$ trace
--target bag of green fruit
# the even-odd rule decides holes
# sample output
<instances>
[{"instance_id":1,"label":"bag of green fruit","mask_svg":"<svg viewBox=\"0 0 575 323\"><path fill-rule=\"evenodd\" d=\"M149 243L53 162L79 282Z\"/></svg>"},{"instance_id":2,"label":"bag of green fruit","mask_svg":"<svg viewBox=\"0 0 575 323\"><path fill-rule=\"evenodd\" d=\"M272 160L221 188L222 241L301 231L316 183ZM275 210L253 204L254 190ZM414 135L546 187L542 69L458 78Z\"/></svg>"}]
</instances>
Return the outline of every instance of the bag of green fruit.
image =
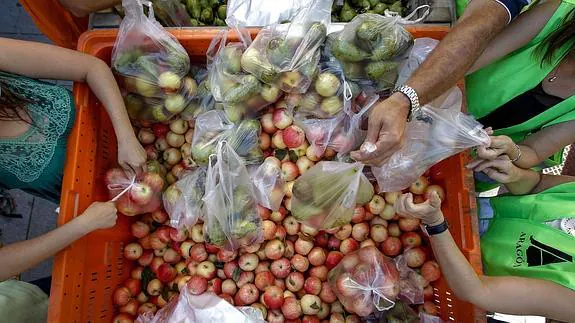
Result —
<instances>
[{"instance_id":1,"label":"bag of green fruit","mask_svg":"<svg viewBox=\"0 0 575 323\"><path fill-rule=\"evenodd\" d=\"M177 229L187 229L194 225L199 219L203 217L203 203L202 199L205 191L205 182L206 172L204 168L199 168L186 174L175 183L168 187L162 196L164 208L170 217L169 225Z\"/></svg>"},{"instance_id":2,"label":"bag of green fruit","mask_svg":"<svg viewBox=\"0 0 575 323\"><path fill-rule=\"evenodd\" d=\"M242 68L241 59L243 54L251 43L251 38L247 29L236 28L221 30L211 43L207 52L208 74L208 84L215 101L220 103L228 118L233 122L237 122L247 116L256 115L259 110L277 101L281 95L280 89L274 86L262 84L255 76L248 73ZM234 42L228 42L234 35L240 41Z\"/></svg>"},{"instance_id":3,"label":"bag of green fruit","mask_svg":"<svg viewBox=\"0 0 575 323\"><path fill-rule=\"evenodd\" d=\"M261 132L261 126L258 120L251 119L247 119L235 124L228 119L224 111L218 110L213 110L200 114L196 120L192 142L192 155L193 159L197 164L202 165L208 164L210 156L216 153L216 149L218 144L223 141L227 141L228 145L240 156L245 163L249 165L262 163L263 157L263 153L259 147L259 136Z\"/></svg>"},{"instance_id":4,"label":"bag of green fruit","mask_svg":"<svg viewBox=\"0 0 575 323\"><path fill-rule=\"evenodd\" d=\"M251 180L243 160L226 141L220 141L217 146L215 154L210 156L206 179L205 195L203 199L205 216L204 221L204 231L206 242L228 250L235 250L241 247L261 242L263 237L262 220L257 211L257 204Z\"/></svg>"},{"instance_id":5,"label":"bag of green fruit","mask_svg":"<svg viewBox=\"0 0 575 323\"><path fill-rule=\"evenodd\" d=\"M369 202L373 196L374 192L373 186L363 173L364 164L359 163L348 163L333 161L321 161L308 170L294 182L292 197L292 214L298 221L319 229L329 229L344 225L350 222L356 205L363 205Z\"/></svg>"},{"instance_id":6,"label":"bag of green fruit","mask_svg":"<svg viewBox=\"0 0 575 323\"><path fill-rule=\"evenodd\" d=\"M419 22L425 18L429 11L429 5L419 7L406 18L402 18L399 14L387 11L385 16L367 13L358 15L339 32L329 43L329 48L331 52L341 63L346 78L355 82L363 89L370 91L380 92L392 89L397 81L400 56L406 52L413 42L412 35L402 26ZM410 20L420 9L427 9L426 13L420 19Z\"/></svg>"},{"instance_id":7,"label":"bag of green fruit","mask_svg":"<svg viewBox=\"0 0 575 323\"><path fill-rule=\"evenodd\" d=\"M186 9L185 5L178 0L152 0L154 10L159 21L166 27L192 27L191 18Z\"/></svg>"},{"instance_id":8,"label":"bag of green fruit","mask_svg":"<svg viewBox=\"0 0 575 323\"><path fill-rule=\"evenodd\" d=\"M285 181L281 178L281 164L274 162L274 159L266 158L260 166L253 166L249 169L253 184L257 202L262 206L273 211L278 211L280 207L285 194L283 189Z\"/></svg>"},{"instance_id":9,"label":"bag of green fruit","mask_svg":"<svg viewBox=\"0 0 575 323\"><path fill-rule=\"evenodd\" d=\"M190 68L190 62L188 54L175 37L166 31L154 18L153 7L149 1L131 0L123 0L123 6L126 14L119 28L119 33L112 52L112 66L118 78L120 84L128 93L135 94L128 99L134 101L127 110L134 120L165 121L184 110L189 98L194 95L198 87L193 78L185 78ZM145 15L143 11L143 3L149 6L149 16Z\"/></svg>"},{"instance_id":10,"label":"bag of green fruit","mask_svg":"<svg viewBox=\"0 0 575 323\"><path fill-rule=\"evenodd\" d=\"M249 47L243 54L241 58L241 65L243 69L256 77L265 84L273 85L288 93L305 93L311 84L320 58L320 47L324 42L327 32L327 26L330 21L332 0L312 0L300 7L289 23L275 23L263 28ZM228 12L228 21L237 22L245 20L240 16L246 12Z\"/></svg>"}]
</instances>

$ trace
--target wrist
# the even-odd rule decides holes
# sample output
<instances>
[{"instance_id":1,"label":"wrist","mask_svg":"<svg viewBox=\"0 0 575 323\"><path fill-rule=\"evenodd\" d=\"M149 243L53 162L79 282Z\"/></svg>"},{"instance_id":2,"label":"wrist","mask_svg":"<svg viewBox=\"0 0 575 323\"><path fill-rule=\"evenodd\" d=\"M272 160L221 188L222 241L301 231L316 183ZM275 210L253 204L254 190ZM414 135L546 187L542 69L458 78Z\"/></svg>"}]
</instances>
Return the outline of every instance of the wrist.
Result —
<instances>
[{"instance_id":1,"label":"wrist","mask_svg":"<svg viewBox=\"0 0 575 323\"><path fill-rule=\"evenodd\" d=\"M396 109L399 112L402 119L407 119L407 117L409 113L411 105L411 103L408 97L404 94L400 92L395 92L387 99L392 101L393 102L392 107Z\"/></svg>"},{"instance_id":2,"label":"wrist","mask_svg":"<svg viewBox=\"0 0 575 323\"><path fill-rule=\"evenodd\" d=\"M433 216L428 218L428 219L423 220L423 224L429 226L435 226L440 224L444 222L445 221L444 214L443 216L442 212L438 212L433 215Z\"/></svg>"},{"instance_id":3,"label":"wrist","mask_svg":"<svg viewBox=\"0 0 575 323\"><path fill-rule=\"evenodd\" d=\"M93 231L94 231L87 218L82 213L81 215L75 218L70 222L68 223L72 228L79 236L83 236Z\"/></svg>"}]
</instances>

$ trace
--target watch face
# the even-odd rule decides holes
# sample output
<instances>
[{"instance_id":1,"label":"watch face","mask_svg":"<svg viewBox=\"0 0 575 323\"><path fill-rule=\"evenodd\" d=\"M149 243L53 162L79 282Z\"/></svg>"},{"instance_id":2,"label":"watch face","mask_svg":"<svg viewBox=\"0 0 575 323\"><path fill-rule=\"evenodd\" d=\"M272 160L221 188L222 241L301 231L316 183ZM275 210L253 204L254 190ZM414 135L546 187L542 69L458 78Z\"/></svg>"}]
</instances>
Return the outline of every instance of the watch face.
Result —
<instances>
[{"instance_id":1,"label":"watch face","mask_svg":"<svg viewBox=\"0 0 575 323\"><path fill-rule=\"evenodd\" d=\"M565 218L561 220L561 224L560 225L562 230L567 233L571 235L575 236L575 218Z\"/></svg>"}]
</instances>

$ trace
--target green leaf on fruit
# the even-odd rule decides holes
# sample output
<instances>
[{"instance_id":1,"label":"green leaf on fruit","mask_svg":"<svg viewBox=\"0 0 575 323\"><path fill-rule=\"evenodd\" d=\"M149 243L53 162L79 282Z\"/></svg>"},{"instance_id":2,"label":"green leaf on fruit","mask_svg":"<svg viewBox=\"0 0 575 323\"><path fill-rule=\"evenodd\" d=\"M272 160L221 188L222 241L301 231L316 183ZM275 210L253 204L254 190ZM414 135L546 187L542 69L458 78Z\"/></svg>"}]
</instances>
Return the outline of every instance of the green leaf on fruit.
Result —
<instances>
[{"instance_id":1,"label":"green leaf on fruit","mask_svg":"<svg viewBox=\"0 0 575 323\"><path fill-rule=\"evenodd\" d=\"M165 285L162 289L161 294L162 298L167 301L169 298L169 294L170 290L169 286Z\"/></svg>"},{"instance_id":2,"label":"green leaf on fruit","mask_svg":"<svg viewBox=\"0 0 575 323\"><path fill-rule=\"evenodd\" d=\"M149 267L145 267L142 273L141 290L146 294L144 295L149 296L148 292L147 291L147 287L150 281L156 278L155 274L152 271Z\"/></svg>"},{"instance_id":3,"label":"green leaf on fruit","mask_svg":"<svg viewBox=\"0 0 575 323\"><path fill-rule=\"evenodd\" d=\"M296 162L298 159L299 158L296 152L292 150L289 150L289 157L292 162Z\"/></svg>"},{"instance_id":4,"label":"green leaf on fruit","mask_svg":"<svg viewBox=\"0 0 575 323\"><path fill-rule=\"evenodd\" d=\"M232 275L232 279L237 283L239 281L240 275L242 271L240 268L236 268L233 272Z\"/></svg>"},{"instance_id":5,"label":"green leaf on fruit","mask_svg":"<svg viewBox=\"0 0 575 323\"><path fill-rule=\"evenodd\" d=\"M318 309L318 311L321 307L315 302L314 303L310 305L310 308L314 309Z\"/></svg>"},{"instance_id":6,"label":"green leaf on fruit","mask_svg":"<svg viewBox=\"0 0 575 323\"><path fill-rule=\"evenodd\" d=\"M216 261L214 264L217 269L223 269L225 264L225 263L220 261Z\"/></svg>"},{"instance_id":7,"label":"green leaf on fruit","mask_svg":"<svg viewBox=\"0 0 575 323\"><path fill-rule=\"evenodd\" d=\"M282 161L288 153L289 152L285 149L276 149L275 152L275 157Z\"/></svg>"}]
</instances>

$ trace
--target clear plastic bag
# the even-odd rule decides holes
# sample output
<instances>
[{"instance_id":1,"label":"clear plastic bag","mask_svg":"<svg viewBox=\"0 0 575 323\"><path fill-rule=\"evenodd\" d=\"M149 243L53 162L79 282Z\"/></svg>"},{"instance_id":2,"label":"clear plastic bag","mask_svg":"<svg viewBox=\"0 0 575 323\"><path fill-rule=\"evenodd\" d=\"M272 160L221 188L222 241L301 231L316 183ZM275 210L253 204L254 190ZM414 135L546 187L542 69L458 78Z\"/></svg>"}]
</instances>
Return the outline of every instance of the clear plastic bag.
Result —
<instances>
[{"instance_id":1,"label":"clear plastic bag","mask_svg":"<svg viewBox=\"0 0 575 323\"><path fill-rule=\"evenodd\" d=\"M409 54L408 59L401 63L399 75L396 83L396 87L403 86L412 74L435 48L439 44L438 40L431 38L416 38Z\"/></svg>"},{"instance_id":2,"label":"clear plastic bag","mask_svg":"<svg viewBox=\"0 0 575 323\"><path fill-rule=\"evenodd\" d=\"M331 52L341 63L346 78L355 82L364 90L379 92L392 89L397 80L399 63L396 58L404 53L409 48L413 41L412 35L401 25L409 22L398 16L386 16L367 13L358 15L339 32L334 38L329 40L329 48Z\"/></svg>"},{"instance_id":3,"label":"clear plastic bag","mask_svg":"<svg viewBox=\"0 0 575 323\"><path fill-rule=\"evenodd\" d=\"M241 60L243 54L251 43L251 39L249 33L246 29L238 28L234 29L225 29L220 31L217 36L213 39L207 52L208 68L208 84L215 100L221 104L227 116L232 122L236 122L247 116L253 116L264 107L277 101L282 94L279 88L262 84L255 76L248 73L242 68ZM240 42L227 42L232 35L236 35Z\"/></svg>"},{"instance_id":4,"label":"clear plastic bag","mask_svg":"<svg viewBox=\"0 0 575 323\"><path fill-rule=\"evenodd\" d=\"M179 229L188 229L203 217L203 203L202 199L205 191L205 182L206 172L202 167L187 173L175 183L169 186L162 195L164 208L168 214L170 219L169 224L173 227Z\"/></svg>"},{"instance_id":5,"label":"clear plastic bag","mask_svg":"<svg viewBox=\"0 0 575 323\"><path fill-rule=\"evenodd\" d=\"M374 193L373 186L362 173L364 165L360 163L347 163L331 161L321 161L308 170L296 180L293 187L292 205L291 214L299 221L316 228L327 229L338 227L350 223L356 204L363 205L370 201Z\"/></svg>"},{"instance_id":6,"label":"clear plastic bag","mask_svg":"<svg viewBox=\"0 0 575 323\"><path fill-rule=\"evenodd\" d=\"M132 216L155 211L161 207L162 199L162 192L164 185L164 180L161 175L154 173L143 173L137 174L132 171L127 171L120 168L113 168L106 171L105 180L109 193L110 199L116 203L117 210L121 213L127 216Z\"/></svg>"},{"instance_id":7,"label":"clear plastic bag","mask_svg":"<svg viewBox=\"0 0 575 323\"><path fill-rule=\"evenodd\" d=\"M301 8L305 6L307 2L306 0L286 0L280 1L258 0L227 0L227 8L228 16L226 20L227 24L231 26L252 27L259 27L271 25L280 22L291 21Z\"/></svg>"},{"instance_id":8,"label":"clear plastic bag","mask_svg":"<svg viewBox=\"0 0 575 323\"><path fill-rule=\"evenodd\" d=\"M273 211L277 211L280 207L285 194L283 188L285 182L281 177L281 168L270 159L265 159L263 163L259 166L254 166L250 169L250 173L253 183L257 202L262 206Z\"/></svg>"},{"instance_id":9,"label":"clear plastic bag","mask_svg":"<svg viewBox=\"0 0 575 323\"><path fill-rule=\"evenodd\" d=\"M260 242L263 237L262 220L257 211L256 197L250 177L245 165L240 157L226 141L220 141L217 146L216 154L210 157L206 178L206 191L203 199L205 216L204 223L204 231L206 242L230 250L235 250L241 247Z\"/></svg>"},{"instance_id":10,"label":"clear plastic bag","mask_svg":"<svg viewBox=\"0 0 575 323\"><path fill-rule=\"evenodd\" d=\"M133 104L128 111L131 117L136 120L148 120L158 122L163 122L184 110L189 99L194 96L198 85L191 83L193 78L185 79L191 66L188 54L175 37L166 31L154 18L154 13L150 1L130 0L123 0L123 4L126 15L122 21L112 54L112 66L122 87L129 92L138 95L133 97L139 98L139 104ZM149 6L149 16L144 15L142 2Z\"/></svg>"},{"instance_id":11,"label":"clear plastic bag","mask_svg":"<svg viewBox=\"0 0 575 323\"><path fill-rule=\"evenodd\" d=\"M458 88L454 88L430 104L421 108L419 112L415 112L413 119L407 124L402 148L394 153L384 164L378 167L372 167L372 171L377 180L381 192L400 191L408 187L420 176L431 167L442 160L470 148L480 145L488 146L490 142L488 134L483 130L483 126L472 117L461 112L462 94Z\"/></svg>"},{"instance_id":12,"label":"clear plastic bag","mask_svg":"<svg viewBox=\"0 0 575 323\"><path fill-rule=\"evenodd\" d=\"M417 322L424 323L443 323L446 322L441 319L441 318L431 315L430 315L424 312L420 312L419 315L420 321Z\"/></svg>"},{"instance_id":13,"label":"clear plastic bag","mask_svg":"<svg viewBox=\"0 0 575 323\"><path fill-rule=\"evenodd\" d=\"M184 4L177 0L152 0L153 5L155 13L159 21L162 22L163 26L170 27L192 27L191 18L188 13Z\"/></svg>"},{"instance_id":14,"label":"clear plastic bag","mask_svg":"<svg viewBox=\"0 0 575 323\"><path fill-rule=\"evenodd\" d=\"M421 285L421 283L424 279L414 270L408 267L405 257L402 254L398 257L394 258L395 263L397 268L400 275L400 292L398 298L408 304L423 304L424 300L424 286Z\"/></svg>"},{"instance_id":15,"label":"clear plastic bag","mask_svg":"<svg viewBox=\"0 0 575 323\"><path fill-rule=\"evenodd\" d=\"M304 4L293 17L290 23L282 24L276 23L262 29L256 38L242 56L241 61L242 68L266 84L275 86L288 93L305 93L311 84L320 56L320 47L324 42L327 32L327 26L330 21L331 4L333 0L313 0ZM236 17L235 13L228 11L228 21L240 21L242 17Z\"/></svg>"},{"instance_id":16,"label":"clear plastic bag","mask_svg":"<svg viewBox=\"0 0 575 323\"><path fill-rule=\"evenodd\" d=\"M397 299L399 292L399 273L396 268L395 263L389 258L385 256L373 246L361 248L361 249L345 256L338 265L329 272L328 282L339 300L347 311L358 315L364 317L368 316L377 311L385 311L393 308Z\"/></svg>"},{"instance_id":17,"label":"clear plastic bag","mask_svg":"<svg viewBox=\"0 0 575 323\"><path fill-rule=\"evenodd\" d=\"M385 315L385 319L387 323L421 323L418 314L408 305L401 301L398 301L393 308L388 311Z\"/></svg>"},{"instance_id":18,"label":"clear plastic bag","mask_svg":"<svg viewBox=\"0 0 575 323\"><path fill-rule=\"evenodd\" d=\"M252 307L235 307L223 299L211 293L204 293L200 295L193 295L186 287L181 289L180 294L169 302L155 314L147 312L139 316L136 321L138 323L161 323L170 322L187 323L210 322L233 323L263 323L265 322L260 311Z\"/></svg>"},{"instance_id":19,"label":"clear plastic bag","mask_svg":"<svg viewBox=\"0 0 575 323\"><path fill-rule=\"evenodd\" d=\"M246 119L237 124L231 122L223 111L219 110L211 110L202 114L196 119L192 144L192 156L195 162L201 165L208 164L209 157L216 152L216 147L218 143L225 140L243 160L248 165L261 163L263 159L263 153L259 147L259 136L261 132L261 124L256 120L250 119Z\"/></svg>"}]
</instances>

